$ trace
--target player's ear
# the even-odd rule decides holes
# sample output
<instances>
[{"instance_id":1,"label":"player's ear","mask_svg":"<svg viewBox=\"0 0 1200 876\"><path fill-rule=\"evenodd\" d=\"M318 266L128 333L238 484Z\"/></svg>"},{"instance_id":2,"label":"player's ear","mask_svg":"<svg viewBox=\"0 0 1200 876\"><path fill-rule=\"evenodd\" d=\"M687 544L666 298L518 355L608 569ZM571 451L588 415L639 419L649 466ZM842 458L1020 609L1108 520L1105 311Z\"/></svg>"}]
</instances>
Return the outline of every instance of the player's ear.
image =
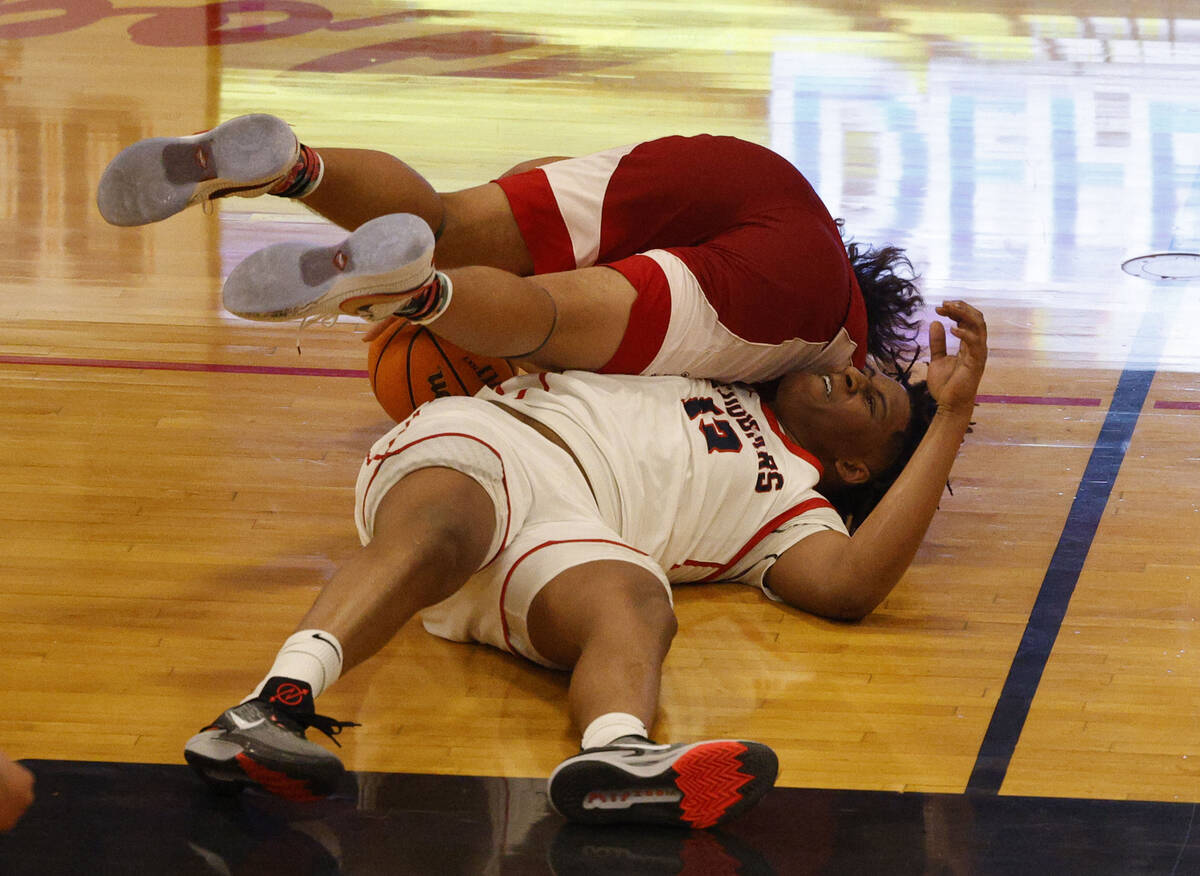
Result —
<instances>
[{"instance_id":1,"label":"player's ear","mask_svg":"<svg viewBox=\"0 0 1200 876\"><path fill-rule=\"evenodd\" d=\"M840 458L835 461L834 465L838 476L846 485L851 486L867 482L871 476L870 471L862 461L857 459Z\"/></svg>"}]
</instances>

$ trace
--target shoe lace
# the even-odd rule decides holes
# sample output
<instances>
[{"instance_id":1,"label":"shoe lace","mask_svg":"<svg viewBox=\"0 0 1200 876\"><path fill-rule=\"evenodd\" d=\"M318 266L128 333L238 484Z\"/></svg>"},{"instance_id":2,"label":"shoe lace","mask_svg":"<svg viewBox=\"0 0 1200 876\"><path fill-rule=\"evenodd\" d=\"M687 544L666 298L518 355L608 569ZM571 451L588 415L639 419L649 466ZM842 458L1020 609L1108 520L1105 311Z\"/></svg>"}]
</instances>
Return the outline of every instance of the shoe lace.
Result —
<instances>
[{"instance_id":1,"label":"shoe lace","mask_svg":"<svg viewBox=\"0 0 1200 876\"><path fill-rule=\"evenodd\" d=\"M301 713L276 709L283 720L297 725L297 729L301 732L310 727L320 731L339 747L340 743L335 737L341 733L345 728L361 726L358 722L340 721L327 716L311 713Z\"/></svg>"},{"instance_id":2,"label":"shoe lace","mask_svg":"<svg viewBox=\"0 0 1200 876\"><path fill-rule=\"evenodd\" d=\"M327 313L325 314L313 314L301 318L297 327L296 342L296 348L299 356L302 354L300 339L304 329L310 325L316 325L322 327L332 327L337 323L339 315L335 313Z\"/></svg>"}]
</instances>

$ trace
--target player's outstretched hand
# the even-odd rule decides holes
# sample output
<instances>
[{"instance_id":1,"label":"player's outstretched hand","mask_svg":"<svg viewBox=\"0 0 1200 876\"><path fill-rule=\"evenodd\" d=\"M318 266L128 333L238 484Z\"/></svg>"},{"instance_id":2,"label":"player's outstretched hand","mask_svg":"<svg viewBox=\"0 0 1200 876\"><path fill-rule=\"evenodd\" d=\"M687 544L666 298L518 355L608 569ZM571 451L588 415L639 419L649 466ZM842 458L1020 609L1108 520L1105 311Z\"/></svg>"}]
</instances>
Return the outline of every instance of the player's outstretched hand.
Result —
<instances>
[{"instance_id":1,"label":"player's outstretched hand","mask_svg":"<svg viewBox=\"0 0 1200 876\"><path fill-rule=\"evenodd\" d=\"M6 831L13 827L33 800L33 775L28 770L7 758L4 754L0 752L0 832Z\"/></svg>"},{"instance_id":2,"label":"player's outstretched hand","mask_svg":"<svg viewBox=\"0 0 1200 876\"><path fill-rule=\"evenodd\" d=\"M977 390L984 371L987 357L987 327L982 313L972 306L962 301L946 301L936 309L937 314L953 319L955 326L949 330L961 343L955 356L946 355L946 329L938 320L931 323L929 331L930 361L927 378L927 385L941 411L970 417L973 411Z\"/></svg>"}]
</instances>

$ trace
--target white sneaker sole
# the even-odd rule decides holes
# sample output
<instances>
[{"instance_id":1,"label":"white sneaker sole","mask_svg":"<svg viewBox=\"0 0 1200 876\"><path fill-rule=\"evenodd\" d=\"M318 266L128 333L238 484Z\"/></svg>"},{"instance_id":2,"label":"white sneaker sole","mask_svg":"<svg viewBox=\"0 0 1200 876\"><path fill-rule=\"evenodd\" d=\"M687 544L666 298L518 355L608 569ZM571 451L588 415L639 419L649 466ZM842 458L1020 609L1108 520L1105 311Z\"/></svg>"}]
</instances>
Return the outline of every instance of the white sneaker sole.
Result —
<instances>
[{"instance_id":1,"label":"white sneaker sole","mask_svg":"<svg viewBox=\"0 0 1200 876\"><path fill-rule=\"evenodd\" d=\"M301 243L276 244L252 254L236 267L223 286L223 305L233 314L250 320L273 321L354 314L371 320L386 317L390 302L398 303L433 278L434 237L427 223L412 214L391 214L368 221L339 243L328 247ZM381 304L386 305L378 311L371 309Z\"/></svg>"},{"instance_id":2,"label":"white sneaker sole","mask_svg":"<svg viewBox=\"0 0 1200 876\"><path fill-rule=\"evenodd\" d=\"M124 149L109 163L102 175L97 190L97 206L102 216L112 225L135 226L159 221L212 197L230 195L248 197L262 194L289 171L299 156L299 142L289 126L279 118L264 114L252 114L232 119L206 132L185 137L144 139Z\"/></svg>"}]
</instances>

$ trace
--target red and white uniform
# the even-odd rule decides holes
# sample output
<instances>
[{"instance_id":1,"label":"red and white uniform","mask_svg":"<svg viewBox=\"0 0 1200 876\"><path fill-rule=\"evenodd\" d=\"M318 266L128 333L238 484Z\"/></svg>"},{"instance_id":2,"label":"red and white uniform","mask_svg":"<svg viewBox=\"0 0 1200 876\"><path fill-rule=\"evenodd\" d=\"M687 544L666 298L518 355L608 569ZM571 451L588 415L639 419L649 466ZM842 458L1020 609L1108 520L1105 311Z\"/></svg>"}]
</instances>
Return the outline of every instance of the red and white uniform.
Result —
<instances>
[{"instance_id":1,"label":"red and white uniform","mask_svg":"<svg viewBox=\"0 0 1200 876\"><path fill-rule=\"evenodd\" d=\"M836 512L814 489L821 473L817 461L783 434L774 416L749 388L678 377L637 378L569 372L513 378L494 392L485 388L474 398L438 399L425 405L373 446L359 476L357 521L364 544L371 539L375 507L392 485L415 469L436 466L454 468L476 479L491 496L496 513L493 539L483 567L458 594L422 613L427 630L449 639L486 642L548 664L529 642L524 619L535 594L559 572L598 559L618 559L645 567L669 588L669 582L738 581L764 588L764 574L780 553L814 531L846 531ZM576 459L498 407L506 405L548 426L564 440Z\"/></svg>"},{"instance_id":2,"label":"red and white uniform","mask_svg":"<svg viewBox=\"0 0 1200 876\"><path fill-rule=\"evenodd\" d=\"M680 374L726 381L762 382L796 369L826 371L866 363L866 309L836 224L808 182L787 160L763 147L731 137L671 137L561 161L495 181L503 188L534 261L535 274L600 264L621 272L638 292L624 340L604 372L632 374Z\"/></svg>"}]
</instances>

